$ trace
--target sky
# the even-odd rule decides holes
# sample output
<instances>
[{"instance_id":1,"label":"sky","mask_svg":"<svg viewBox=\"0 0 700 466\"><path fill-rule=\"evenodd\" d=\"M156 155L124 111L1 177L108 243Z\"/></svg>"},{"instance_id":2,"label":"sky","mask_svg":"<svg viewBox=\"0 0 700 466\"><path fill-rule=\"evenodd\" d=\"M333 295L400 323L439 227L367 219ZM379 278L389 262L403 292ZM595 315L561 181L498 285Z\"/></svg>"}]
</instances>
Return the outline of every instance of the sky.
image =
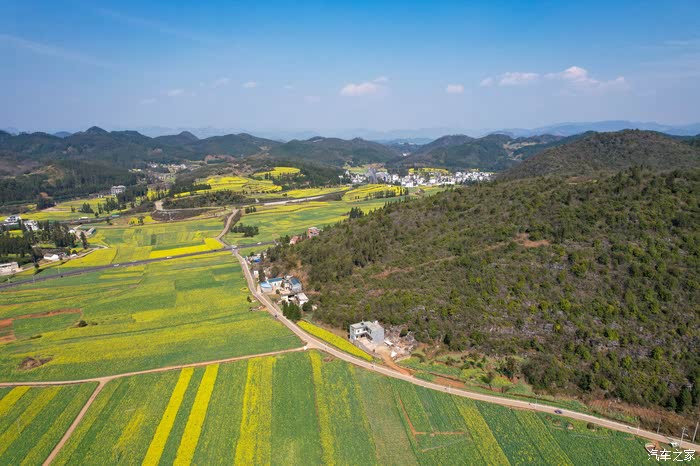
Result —
<instances>
[{"instance_id":1,"label":"sky","mask_svg":"<svg viewBox=\"0 0 700 466\"><path fill-rule=\"evenodd\" d=\"M0 127L34 131L80 130L95 125L108 129L153 127L234 128L249 130L311 130L319 133L364 128L380 131L427 128L530 128L561 122L621 119L681 125L700 121L700 1L482 1L459 2L425 1L232 2L124 1L116 2L0 0Z\"/></svg>"}]
</instances>

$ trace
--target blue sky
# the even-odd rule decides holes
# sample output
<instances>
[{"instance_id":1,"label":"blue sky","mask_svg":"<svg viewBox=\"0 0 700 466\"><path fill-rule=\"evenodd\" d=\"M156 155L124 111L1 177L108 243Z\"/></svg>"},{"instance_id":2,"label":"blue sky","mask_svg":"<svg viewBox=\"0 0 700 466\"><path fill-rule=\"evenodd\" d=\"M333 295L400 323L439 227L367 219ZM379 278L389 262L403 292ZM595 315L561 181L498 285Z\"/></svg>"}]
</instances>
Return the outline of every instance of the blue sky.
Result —
<instances>
[{"instance_id":1,"label":"blue sky","mask_svg":"<svg viewBox=\"0 0 700 466\"><path fill-rule=\"evenodd\" d=\"M241 128L246 130L307 129L320 132L356 128L381 130L441 127L468 129L540 126L557 122L620 119L678 124L700 121L700 1L479 2L303 2L205 2L68 2L0 1L0 126L31 130L78 130L95 124L109 129L152 126Z\"/></svg>"}]
</instances>

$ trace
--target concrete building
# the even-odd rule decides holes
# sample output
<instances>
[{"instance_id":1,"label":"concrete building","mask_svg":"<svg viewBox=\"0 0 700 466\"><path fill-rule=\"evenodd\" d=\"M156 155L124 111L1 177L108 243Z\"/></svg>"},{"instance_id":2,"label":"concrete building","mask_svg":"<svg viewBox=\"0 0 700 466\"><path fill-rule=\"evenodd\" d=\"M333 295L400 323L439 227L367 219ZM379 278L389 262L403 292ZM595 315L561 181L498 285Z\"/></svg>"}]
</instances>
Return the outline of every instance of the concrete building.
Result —
<instances>
[{"instance_id":1,"label":"concrete building","mask_svg":"<svg viewBox=\"0 0 700 466\"><path fill-rule=\"evenodd\" d=\"M319 236L321 230L316 227L309 227L307 232L307 236L310 238L316 237Z\"/></svg>"},{"instance_id":2,"label":"concrete building","mask_svg":"<svg viewBox=\"0 0 700 466\"><path fill-rule=\"evenodd\" d=\"M276 291L282 288L284 283L284 278L272 278L267 280L260 283L261 290L266 293L271 293Z\"/></svg>"},{"instance_id":3,"label":"concrete building","mask_svg":"<svg viewBox=\"0 0 700 466\"><path fill-rule=\"evenodd\" d=\"M384 341L384 328L376 321L372 322L368 321L361 321L361 322L350 325L349 330L350 340L354 342L357 338L365 337L371 340L372 343L377 344L382 344Z\"/></svg>"},{"instance_id":4,"label":"concrete building","mask_svg":"<svg viewBox=\"0 0 700 466\"><path fill-rule=\"evenodd\" d=\"M16 224L21 220L21 216L19 215L11 215L5 219L5 223L8 224Z\"/></svg>"},{"instance_id":5,"label":"concrete building","mask_svg":"<svg viewBox=\"0 0 700 466\"><path fill-rule=\"evenodd\" d=\"M302 306L309 301L308 297L302 292L303 293L298 293L296 296L299 306Z\"/></svg>"},{"instance_id":6,"label":"concrete building","mask_svg":"<svg viewBox=\"0 0 700 466\"><path fill-rule=\"evenodd\" d=\"M37 231L39 230L39 226L37 221L35 220L27 220L23 222L23 223L26 229L33 231Z\"/></svg>"},{"instance_id":7,"label":"concrete building","mask_svg":"<svg viewBox=\"0 0 700 466\"><path fill-rule=\"evenodd\" d=\"M0 264L0 275L8 275L16 273L20 270L17 262L9 262L11 263L6 263Z\"/></svg>"},{"instance_id":8,"label":"concrete building","mask_svg":"<svg viewBox=\"0 0 700 466\"><path fill-rule=\"evenodd\" d=\"M110 189L110 194L114 196L125 192L126 188L124 185L115 185L117 186L112 186Z\"/></svg>"},{"instance_id":9,"label":"concrete building","mask_svg":"<svg viewBox=\"0 0 700 466\"><path fill-rule=\"evenodd\" d=\"M285 286L293 293L299 293L303 291L303 287L301 281L298 279L294 277L289 277L289 278L285 280Z\"/></svg>"}]
</instances>

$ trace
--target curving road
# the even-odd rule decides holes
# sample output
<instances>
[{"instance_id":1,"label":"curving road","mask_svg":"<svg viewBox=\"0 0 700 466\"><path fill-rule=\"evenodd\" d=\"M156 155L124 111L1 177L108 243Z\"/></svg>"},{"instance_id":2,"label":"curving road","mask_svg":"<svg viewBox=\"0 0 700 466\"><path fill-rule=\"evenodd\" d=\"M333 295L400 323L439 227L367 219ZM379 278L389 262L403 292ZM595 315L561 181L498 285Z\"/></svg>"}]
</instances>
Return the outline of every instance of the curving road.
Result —
<instances>
[{"instance_id":1,"label":"curving road","mask_svg":"<svg viewBox=\"0 0 700 466\"><path fill-rule=\"evenodd\" d=\"M472 392L465 390L448 387L413 377L383 366L354 357L331 346L307 333L295 324L284 317L278 306L265 295L257 291L257 286L244 259L238 252L234 251L243 269L251 293L281 322L304 341L307 341L307 348L317 348L349 363L384 375L430 389L444 392L454 395L495 404L511 408L522 409L553 414L556 407L541 405L525 401ZM560 409L560 416L585 422L589 422L605 428L633 434L643 438L668 444L670 437L662 435L618 422L583 413ZM681 447L686 448L694 448L700 452L700 446L683 440Z\"/></svg>"}]
</instances>

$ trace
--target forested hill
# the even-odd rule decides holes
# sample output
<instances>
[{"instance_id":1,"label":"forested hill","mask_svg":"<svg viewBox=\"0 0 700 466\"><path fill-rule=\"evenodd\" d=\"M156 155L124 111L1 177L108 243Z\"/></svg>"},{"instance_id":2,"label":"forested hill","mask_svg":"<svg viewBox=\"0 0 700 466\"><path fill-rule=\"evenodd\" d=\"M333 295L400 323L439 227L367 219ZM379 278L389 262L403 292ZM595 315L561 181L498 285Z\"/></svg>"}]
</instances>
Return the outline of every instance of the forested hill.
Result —
<instances>
[{"instance_id":1,"label":"forested hill","mask_svg":"<svg viewBox=\"0 0 700 466\"><path fill-rule=\"evenodd\" d=\"M549 175L561 175L568 176L591 175L601 172L611 172L638 165L655 170L666 171L678 168L700 167L700 149L693 145L694 139L680 140L657 132L633 130L626 130L613 133L588 133L582 137L576 138L565 144L556 145L537 154L507 171L503 176L513 178Z\"/></svg>"},{"instance_id":2,"label":"forested hill","mask_svg":"<svg viewBox=\"0 0 700 466\"><path fill-rule=\"evenodd\" d=\"M336 225L318 237L293 246L281 246L271 251L277 266L284 271L302 267L319 305L314 317L340 327L362 319L378 319L387 325L404 324L422 341L443 344L454 350L470 350L493 355L517 355L525 357L520 369L535 386L562 390L604 393L634 403L666 406L685 413L700 403L700 210L700 169L660 174L635 168L611 176L574 184L558 178L538 178L496 182L453 190L424 199L392 204L377 212Z\"/></svg>"},{"instance_id":3,"label":"forested hill","mask_svg":"<svg viewBox=\"0 0 700 466\"><path fill-rule=\"evenodd\" d=\"M207 155L226 155L244 157L260 153L280 143L276 141L256 137L246 134L229 135L198 139L192 134L184 132L174 136L151 138L134 131L107 131L96 126L84 131L64 137L59 137L43 133L25 133L14 136L4 132L0 134L0 159L24 162L32 161L79 160L104 161L124 167L130 167L150 161L167 162L202 159Z\"/></svg>"},{"instance_id":4,"label":"forested hill","mask_svg":"<svg viewBox=\"0 0 700 466\"><path fill-rule=\"evenodd\" d=\"M549 135L535 136L524 138L514 138L505 134L491 134L480 138L473 138L461 135L444 136L428 144L422 146L406 157L394 161L392 165L398 167L441 167L455 170L476 169L487 171L502 171L517 164L522 160L535 154L560 141L561 137Z\"/></svg>"},{"instance_id":5,"label":"forested hill","mask_svg":"<svg viewBox=\"0 0 700 466\"><path fill-rule=\"evenodd\" d=\"M385 163L400 156L399 152L392 147L358 138L348 140L332 138L315 137L307 140L295 140L273 147L270 151L270 157L282 160L296 160L338 167L342 167L347 163L354 165L359 165L371 163Z\"/></svg>"}]
</instances>

